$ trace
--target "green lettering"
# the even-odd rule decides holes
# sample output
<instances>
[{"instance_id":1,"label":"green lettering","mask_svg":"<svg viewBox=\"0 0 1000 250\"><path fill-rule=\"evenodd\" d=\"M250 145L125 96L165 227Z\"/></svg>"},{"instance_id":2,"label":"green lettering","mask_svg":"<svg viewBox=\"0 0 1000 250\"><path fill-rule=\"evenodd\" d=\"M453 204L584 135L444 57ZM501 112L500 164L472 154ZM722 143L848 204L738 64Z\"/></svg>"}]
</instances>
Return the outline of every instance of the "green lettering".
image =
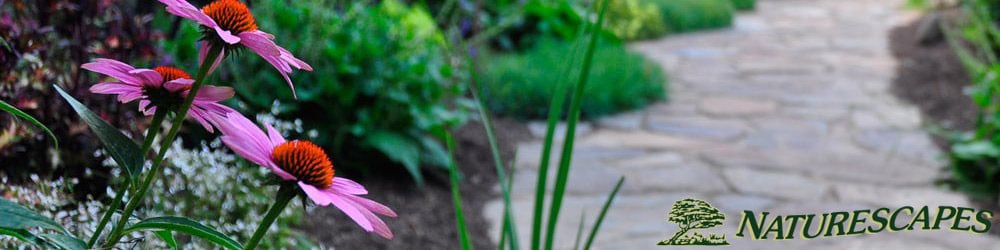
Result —
<instances>
[{"instance_id":1,"label":"green lettering","mask_svg":"<svg viewBox=\"0 0 1000 250\"><path fill-rule=\"evenodd\" d=\"M885 229L888 222L888 221L887 217L881 216L880 217L880 212L884 212L886 216L887 215L889 214L890 209L886 208L881 208L877 209L873 212L871 217L873 221L879 225L879 229L874 229L871 227L867 228L868 232L875 233L881 232Z\"/></svg>"},{"instance_id":2,"label":"green lettering","mask_svg":"<svg viewBox=\"0 0 1000 250\"><path fill-rule=\"evenodd\" d=\"M980 224L984 226L982 230L978 230L974 227L972 228L972 232L977 233L985 233L989 231L992 224L990 220L993 216L993 212L992 212L988 210L982 210L977 213L976 217L976 221Z\"/></svg>"},{"instance_id":3,"label":"green lettering","mask_svg":"<svg viewBox=\"0 0 1000 250\"><path fill-rule=\"evenodd\" d=\"M808 239L819 237L823 233L824 227L828 219L828 214L822 214L822 221L818 223L817 228L817 233L811 236L808 232L810 228L810 224L812 223L813 219L816 215L814 214L810 214L806 216L805 223L803 227L802 234L803 238Z\"/></svg>"},{"instance_id":4,"label":"green lettering","mask_svg":"<svg viewBox=\"0 0 1000 250\"><path fill-rule=\"evenodd\" d=\"M766 239L768 234L775 233L775 239L778 240L783 240L784 238L783 229L784 231L783 224L783 220L781 216L777 216L777 217L773 219L771 223L768 227L767 231L765 231L763 236L759 239Z\"/></svg>"},{"instance_id":5,"label":"green lettering","mask_svg":"<svg viewBox=\"0 0 1000 250\"><path fill-rule=\"evenodd\" d=\"M761 212L761 217L760 221L757 221L752 211L746 210L743 213L743 217L739 226L739 230L736 236L741 238L744 237L744 230L749 222L750 227L750 231L753 239L761 239L761 231L769 212Z\"/></svg>"},{"instance_id":6,"label":"green lettering","mask_svg":"<svg viewBox=\"0 0 1000 250\"><path fill-rule=\"evenodd\" d=\"M845 234L844 223L846 222L850 215L848 212L832 212L831 215L831 219L827 225L827 229L826 233L823 237L828 237L833 236L833 227L836 226L837 230L836 236L841 236Z\"/></svg>"},{"instance_id":7,"label":"green lettering","mask_svg":"<svg viewBox=\"0 0 1000 250\"><path fill-rule=\"evenodd\" d=\"M893 212L891 216L890 215L889 226L889 231L892 232L904 230L910 225L908 224L900 227L896 227L896 220L898 217L901 211L905 210L909 210L908 214L913 214L914 209L910 206L905 206Z\"/></svg>"},{"instance_id":8,"label":"green lettering","mask_svg":"<svg viewBox=\"0 0 1000 250\"><path fill-rule=\"evenodd\" d=\"M972 227L960 227L960 225L963 221L967 221L971 219L971 217L962 215L966 212L974 212L975 210L971 208L959 207L958 207L955 220L952 227L950 228L953 230L965 231L969 231Z\"/></svg>"},{"instance_id":9,"label":"green lettering","mask_svg":"<svg viewBox=\"0 0 1000 250\"><path fill-rule=\"evenodd\" d=\"M849 228L849 230L846 235L854 235L861 234L865 233L865 227L860 230L855 230L858 223L864 224L867 218L868 217L861 217L862 214L870 214L871 210L857 210L852 213L851 222Z\"/></svg>"},{"instance_id":10,"label":"green lettering","mask_svg":"<svg viewBox=\"0 0 1000 250\"><path fill-rule=\"evenodd\" d=\"M922 223L923 225L922 230L930 230L930 217L929 213L928 208L927 206L924 206L916 213L908 228L908 230L913 230L917 223Z\"/></svg>"},{"instance_id":11,"label":"green lettering","mask_svg":"<svg viewBox=\"0 0 1000 250\"><path fill-rule=\"evenodd\" d=\"M955 214L956 210L954 207L946 206L939 206L938 208L938 212L933 226L932 229L936 230L940 229L940 225L941 221L951 219L955 217ZM948 211L947 213L945 212Z\"/></svg>"},{"instance_id":12,"label":"green lettering","mask_svg":"<svg viewBox=\"0 0 1000 250\"><path fill-rule=\"evenodd\" d=\"M786 217L786 220L790 220L789 230L786 235L785 239L794 239L793 235L794 236L796 231L796 227L799 220L799 219L803 219L807 217L804 215L792 215Z\"/></svg>"}]
</instances>

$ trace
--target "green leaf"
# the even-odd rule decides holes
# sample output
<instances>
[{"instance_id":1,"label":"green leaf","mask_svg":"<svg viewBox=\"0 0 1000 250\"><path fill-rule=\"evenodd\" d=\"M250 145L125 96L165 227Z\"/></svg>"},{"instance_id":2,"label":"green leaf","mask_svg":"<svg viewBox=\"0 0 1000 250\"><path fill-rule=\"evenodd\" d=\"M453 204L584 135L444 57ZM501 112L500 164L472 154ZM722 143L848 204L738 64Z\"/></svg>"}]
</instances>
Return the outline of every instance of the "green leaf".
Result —
<instances>
[{"instance_id":1,"label":"green leaf","mask_svg":"<svg viewBox=\"0 0 1000 250\"><path fill-rule=\"evenodd\" d=\"M424 163L433 166L438 166L444 169L448 169L451 161L449 154L440 143L436 140L432 138L427 136L419 137L419 139L422 146L424 154L421 158Z\"/></svg>"},{"instance_id":2,"label":"green leaf","mask_svg":"<svg viewBox=\"0 0 1000 250\"><path fill-rule=\"evenodd\" d=\"M102 143L110 156L122 167L133 182L137 181L142 170L143 162L143 156L137 144L123 134L118 130L107 123L91 110L68 94L58 85L52 85L59 93L72 107L80 116L83 121L87 124Z\"/></svg>"},{"instance_id":3,"label":"green leaf","mask_svg":"<svg viewBox=\"0 0 1000 250\"><path fill-rule=\"evenodd\" d=\"M987 157L996 157L1000 156L1000 150L993 144L988 141L971 141L973 142L959 143L955 143L952 147L951 152L957 157L961 159L971 160L975 160Z\"/></svg>"},{"instance_id":4,"label":"green leaf","mask_svg":"<svg viewBox=\"0 0 1000 250\"><path fill-rule=\"evenodd\" d=\"M124 230L123 233L126 234L137 231L146 230L154 230L158 231L165 230L180 232L189 234L196 237L212 242L227 249L243 249L241 245L236 241L217 231L199 223L186 218L178 217L166 216L162 217L147 218L141 221Z\"/></svg>"},{"instance_id":5,"label":"green leaf","mask_svg":"<svg viewBox=\"0 0 1000 250\"><path fill-rule=\"evenodd\" d=\"M30 123L44 130L53 141L57 149L59 146L58 141L56 137L52 131L39 121L33 117L28 114L5 102L0 99L0 109L20 118L27 120Z\"/></svg>"},{"instance_id":6,"label":"green leaf","mask_svg":"<svg viewBox=\"0 0 1000 250\"><path fill-rule=\"evenodd\" d=\"M71 236L63 234L42 234L41 237L51 244L58 248L62 249L71 250L79 250L88 249L88 248L85 242L81 240Z\"/></svg>"},{"instance_id":7,"label":"green leaf","mask_svg":"<svg viewBox=\"0 0 1000 250\"><path fill-rule=\"evenodd\" d=\"M29 243L36 246L42 246L47 244L42 240L36 236L27 231L28 230L18 229L16 230L4 228L0 228L0 235L6 235L11 236L21 241Z\"/></svg>"},{"instance_id":8,"label":"green leaf","mask_svg":"<svg viewBox=\"0 0 1000 250\"><path fill-rule=\"evenodd\" d=\"M9 230L25 230L37 227L54 230L64 233L68 233L68 231L59 224L54 221L24 207L17 204L17 203L4 199L0 199L0 219L0 227Z\"/></svg>"},{"instance_id":9,"label":"green leaf","mask_svg":"<svg viewBox=\"0 0 1000 250\"><path fill-rule=\"evenodd\" d=\"M420 169L420 157L421 153L419 144L401 134L382 131L374 133L365 139L365 144L376 148L392 160L403 165L413 178L418 185L423 185L423 178Z\"/></svg>"},{"instance_id":10,"label":"green leaf","mask_svg":"<svg viewBox=\"0 0 1000 250\"><path fill-rule=\"evenodd\" d=\"M154 231L153 233L159 238L165 242L170 248L170 249L175 250L177 249L177 243L171 231L162 230L160 231Z\"/></svg>"}]
</instances>

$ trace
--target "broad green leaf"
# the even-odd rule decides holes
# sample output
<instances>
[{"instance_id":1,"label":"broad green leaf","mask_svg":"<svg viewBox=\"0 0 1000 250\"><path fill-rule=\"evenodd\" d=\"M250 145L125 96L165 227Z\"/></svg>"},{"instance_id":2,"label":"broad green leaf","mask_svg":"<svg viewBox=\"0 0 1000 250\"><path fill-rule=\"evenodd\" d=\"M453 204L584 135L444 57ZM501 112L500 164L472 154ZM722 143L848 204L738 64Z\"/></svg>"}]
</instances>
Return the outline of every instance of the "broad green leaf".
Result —
<instances>
[{"instance_id":1,"label":"broad green leaf","mask_svg":"<svg viewBox=\"0 0 1000 250\"><path fill-rule=\"evenodd\" d=\"M30 123L44 130L53 141L57 149L59 146L58 141L56 137L51 130L35 118L11 105L1 100L0 101L0 109L20 118L27 120Z\"/></svg>"},{"instance_id":2,"label":"broad green leaf","mask_svg":"<svg viewBox=\"0 0 1000 250\"><path fill-rule=\"evenodd\" d=\"M36 246L42 246L47 244L42 240L36 236L32 234L26 230L20 229L14 230L0 227L0 235L4 235L11 236L21 241L29 243Z\"/></svg>"},{"instance_id":3,"label":"broad green leaf","mask_svg":"<svg viewBox=\"0 0 1000 250\"><path fill-rule=\"evenodd\" d=\"M83 121L87 124L102 143L108 153L119 165L123 167L125 173L130 177L133 182L137 180L142 170L143 162L143 156L137 144L123 134L118 130L107 123L91 110L68 94L58 85L52 85L59 93L72 107L80 116Z\"/></svg>"},{"instance_id":4,"label":"broad green leaf","mask_svg":"<svg viewBox=\"0 0 1000 250\"><path fill-rule=\"evenodd\" d=\"M4 199L0 199L0 223L0 227L9 230L24 230L37 227L54 230L64 233L69 233L62 226L54 221L24 207L17 204L17 203Z\"/></svg>"},{"instance_id":5,"label":"broad green leaf","mask_svg":"<svg viewBox=\"0 0 1000 250\"><path fill-rule=\"evenodd\" d=\"M420 169L420 145L403 135L395 133L381 131L374 133L365 139L365 144L376 148L392 160L402 164L411 175L419 186L423 184L423 178Z\"/></svg>"},{"instance_id":6,"label":"broad green leaf","mask_svg":"<svg viewBox=\"0 0 1000 250\"><path fill-rule=\"evenodd\" d=\"M163 217L148 218L141 221L124 230L123 233L128 233L145 230L154 230L158 231L165 230L185 233L214 243L227 249L243 249L241 245L236 241L213 229L199 223L186 218L178 217L167 216Z\"/></svg>"},{"instance_id":7,"label":"broad green leaf","mask_svg":"<svg viewBox=\"0 0 1000 250\"><path fill-rule=\"evenodd\" d=\"M40 236L52 245L60 249L71 250L79 250L88 249L88 248L85 242L81 240L71 236L63 234L44 234Z\"/></svg>"},{"instance_id":8,"label":"broad green leaf","mask_svg":"<svg viewBox=\"0 0 1000 250\"><path fill-rule=\"evenodd\" d=\"M175 250L177 249L177 243L171 231L162 230L160 231L155 231L153 232L155 235L166 243L170 249Z\"/></svg>"}]
</instances>

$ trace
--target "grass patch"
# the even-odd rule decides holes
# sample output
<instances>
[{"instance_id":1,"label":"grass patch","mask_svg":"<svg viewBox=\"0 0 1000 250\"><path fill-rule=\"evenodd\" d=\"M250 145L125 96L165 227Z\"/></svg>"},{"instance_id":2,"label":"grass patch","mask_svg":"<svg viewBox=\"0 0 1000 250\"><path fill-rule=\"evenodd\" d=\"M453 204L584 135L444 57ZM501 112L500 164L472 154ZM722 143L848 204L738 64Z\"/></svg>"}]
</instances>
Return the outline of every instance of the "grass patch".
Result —
<instances>
[{"instance_id":1,"label":"grass patch","mask_svg":"<svg viewBox=\"0 0 1000 250\"><path fill-rule=\"evenodd\" d=\"M755 9L756 5L756 0L730 0L734 9L739 11L746 10L751 10Z\"/></svg>"},{"instance_id":2,"label":"grass patch","mask_svg":"<svg viewBox=\"0 0 1000 250\"><path fill-rule=\"evenodd\" d=\"M669 32L675 33L716 28L726 27L732 24L734 10L732 0L649 0L658 7L664 20Z\"/></svg>"},{"instance_id":3,"label":"grass patch","mask_svg":"<svg viewBox=\"0 0 1000 250\"><path fill-rule=\"evenodd\" d=\"M484 65L480 79L482 83L481 88L487 107L497 114L530 119L538 119L546 117L549 105L554 93L554 85L561 80L559 74L566 60L574 51L570 43L564 42L546 41L523 53L500 55L488 58ZM657 100L666 99L665 77L658 64L652 62L637 54L627 51L621 44L606 44L596 48L595 57L600 59L594 62L584 94L582 106L582 115L587 118L592 118L642 107Z\"/></svg>"}]
</instances>

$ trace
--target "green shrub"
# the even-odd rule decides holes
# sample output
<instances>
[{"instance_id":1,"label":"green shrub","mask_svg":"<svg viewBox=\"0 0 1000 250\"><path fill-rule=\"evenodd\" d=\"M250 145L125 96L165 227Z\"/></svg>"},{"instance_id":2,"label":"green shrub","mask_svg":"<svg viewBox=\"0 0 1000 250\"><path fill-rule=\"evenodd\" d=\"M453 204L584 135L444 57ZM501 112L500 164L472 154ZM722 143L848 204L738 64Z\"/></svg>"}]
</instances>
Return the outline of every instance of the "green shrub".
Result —
<instances>
[{"instance_id":1,"label":"green shrub","mask_svg":"<svg viewBox=\"0 0 1000 250\"><path fill-rule=\"evenodd\" d=\"M572 45L566 42L547 41L521 54L509 54L489 57L483 68L479 79L482 83L482 91L487 107L498 114L526 118L545 118L554 90L554 84L562 80L561 73L573 51ZM640 55L627 51L621 44L605 44L595 50L595 60L591 70L590 78L585 90L582 111L584 117L592 118L621 111L638 108L665 97L665 79L659 65L645 59ZM576 82L570 78L568 82Z\"/></svg>"},{"instance_id":2,"label":"green shrub","mask_svg":"<svg viewBox=\"0 0 1000 250\"><path fill-rule=\"evenodd\" d=\"M581 26L584 22L583 12L576 1L562 0L527 0L522 7L516 4L508 5L500 12L507 13L517 13L523 10L521 14L501 18L513 18L512 25L496 36L493 42L494 47L503 50L509 50L522 51L530 48L541 41L547 39L555 38L563 40L571 40L575 38Z\"/></svg>"},{"instance_id":3,"label":"green shrub","mask_svg":"<svg viewBox=\"0 0 1000 250\"><path fill-rule=\"evenodd\" d=\"M756 0L731 0L732 5L735 10L753 10L756 6Z\"/></svg>"},{"instance_id":4,"label":"green shrub","mask_svg":"<svg viewBox=\"0 0 1000 250\"><path fill-rule=\"evenodd\" d=\"M667 34L667 30L660 13L657 9L655 4L639 0L608 0L609 6L606 14L607 22L605 28L609 30L621 39L630 40L653 38Z\"/></svg>"},{"instance_id":5,"label":"green shrub","mask_svg":"<svg viewBox=\"0 0 1000 250\"><path fill-rule=\"evenodd\" d=\"M729 0L651 0L659 9L669 32L675 33L698 30L725 27L731 25L733 17L733 7Z\"/></svg>"},{"instance_id":6,"label":"green shrub","mask_svg":"<svg viewBox=\"0 0 1000 250\"><path fill-rule=\"evenodd\" d=\"M282 46L313 66L315 72L291 74L299 99L294 100L285 82L270 64L254 56L231 56L221 72L228 75L219 82L233 84L240 98L251 112L265 112L276 108L279 118L297 118L302 120L304 129L317 131L315 141L327 150L339 171L345 167L366 172L385 172L386 159L401 164L418 182L422 181L419 166L444 166L448 160L446 152L439 142L428 136L428 131L438 127L457 125L465 121L465 112L455 108L464 106L452 102L466 90L450 60L445 56L444 38L430 15L423 8L406 6L398 1L390 0L374 4L348 3L344 6L336 5L344 1L322 0L300 1L266 0L256 2L253 11L260 28L275 35ZM182 39L176 39L168 47L182 53L185 49L180 44L191 43ZM197 27L191 27L177 33L197 40ZM282 100L275 108L275 98Z\"/></svg>"}]
</instances>

